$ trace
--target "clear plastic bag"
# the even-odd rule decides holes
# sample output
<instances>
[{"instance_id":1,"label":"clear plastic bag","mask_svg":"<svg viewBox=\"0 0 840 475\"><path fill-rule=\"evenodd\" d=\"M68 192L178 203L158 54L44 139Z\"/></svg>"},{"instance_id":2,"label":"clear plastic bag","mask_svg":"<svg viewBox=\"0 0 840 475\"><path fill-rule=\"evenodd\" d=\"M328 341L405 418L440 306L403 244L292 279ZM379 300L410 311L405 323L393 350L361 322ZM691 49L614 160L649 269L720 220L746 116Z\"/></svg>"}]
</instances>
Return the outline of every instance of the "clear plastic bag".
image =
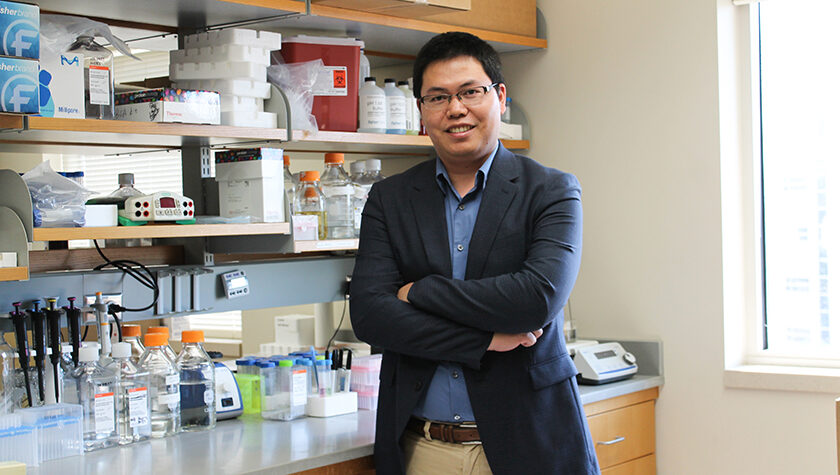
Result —
<instances>
[{"instance_id":1,"label":"clear plastic bag","mask_svg":"<svg viewBox=\"0 0 840 475\"><path fill-rule=\"evenodd\" d=\"M292 128L302 130L309 133L314 133L318 131L316 118L311 112L314 97L312 91L319 73L324 67L323 60L319 60L289 64L281 64L273 65L268 68L268 78L271 83L283 90L288 99L291 110Z\"/></svg>"},{"instance_id":2,"label":"clear plastic bag","mask_svg":"<svg viewBox=\"0 0 840 475\"><path fill-rule=\"evenodd\" d=\"M26 173L22 177L28 186L32 200L36 224L40 221L40 227L82 227L85 223L85 203L87 198L94 193L74 181L64 177L52 170L49 163L45 161Z\"/></svg>"},{"instance_id":3,"label":"clear plastic bag","mask_svg":"<svg viewBox=\"0 0 840 475\"><path fill-rule=\"evenodd\" d=\"M120 52L134 59L140 60L136 56L132 55L128 46L119 38L112 34L110 28L107 24L82 17L51 14L40 14L40 42L41 48L45 48L57 55L66 52L70 46L81 36L103 37L110 44Z\"/></svg>"}]
</instances>

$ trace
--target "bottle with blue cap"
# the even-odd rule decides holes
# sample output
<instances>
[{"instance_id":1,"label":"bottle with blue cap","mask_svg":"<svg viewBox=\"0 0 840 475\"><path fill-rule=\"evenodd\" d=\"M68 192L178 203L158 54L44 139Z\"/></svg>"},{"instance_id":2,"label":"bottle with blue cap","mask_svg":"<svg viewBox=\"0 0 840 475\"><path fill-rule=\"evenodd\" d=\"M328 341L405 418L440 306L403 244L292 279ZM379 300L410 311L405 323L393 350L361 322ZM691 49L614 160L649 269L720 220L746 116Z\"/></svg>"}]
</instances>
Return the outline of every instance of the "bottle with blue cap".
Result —
<instances>
[{"instance_id":1,"label":"bottle with blue cap","mask_svg":"<svg viewBox=\"0 0 840 475\"><path fill-rule=\"evenodd\" d=\"M272 419L276 420L280 419L279 415L283 410L283 397L278 384L277 365L283 361L276 362L269 360L257 362L257 366L259 370L260 386L260 396L261 414L264 419Z\"/></svg>"},{"instance_id":2,"label":"bottle with blue cap","mask_svg":"<svg viewBox=\"0 0 840 475\"><path fill-rule=\"evenodd\" d=\"M236 359L237 371L235 376L242 400L243 410L243 415L252 415L261 413L260 389L260 380L255 359L251 358Z\"/></svg>"}]
</instances>

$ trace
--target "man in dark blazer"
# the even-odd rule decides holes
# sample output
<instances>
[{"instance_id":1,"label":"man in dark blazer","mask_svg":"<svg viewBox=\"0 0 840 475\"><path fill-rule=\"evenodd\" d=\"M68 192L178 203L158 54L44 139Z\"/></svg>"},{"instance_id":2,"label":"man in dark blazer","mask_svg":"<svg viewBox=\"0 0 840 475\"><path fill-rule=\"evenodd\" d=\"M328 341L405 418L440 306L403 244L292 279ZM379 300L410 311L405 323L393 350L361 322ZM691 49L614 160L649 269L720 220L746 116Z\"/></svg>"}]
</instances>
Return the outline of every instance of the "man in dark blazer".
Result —
<instances>
[{"instance_id":1,"label":"man in dark blazer","mask_svg":"<svg viewBox=\"0 0 840 475\"><path fill-rule=\"evenodd\" d=\"M363 213L360 242L351 284L350 312L356 336L384 350L380 379L375 448L376 469L379 474L418 473L567 474L596 474L599 470L574 376L577 372L564 344L562 312L579 270L582 235L581 189L576 178L506 150L498 140L500 117L505 107L506 90L497 53L483 41L467 33L445 33L430 40L419 52L414 69L414 88L424 123L438 157L374 185Z\"/></svg>"}]
</instances>

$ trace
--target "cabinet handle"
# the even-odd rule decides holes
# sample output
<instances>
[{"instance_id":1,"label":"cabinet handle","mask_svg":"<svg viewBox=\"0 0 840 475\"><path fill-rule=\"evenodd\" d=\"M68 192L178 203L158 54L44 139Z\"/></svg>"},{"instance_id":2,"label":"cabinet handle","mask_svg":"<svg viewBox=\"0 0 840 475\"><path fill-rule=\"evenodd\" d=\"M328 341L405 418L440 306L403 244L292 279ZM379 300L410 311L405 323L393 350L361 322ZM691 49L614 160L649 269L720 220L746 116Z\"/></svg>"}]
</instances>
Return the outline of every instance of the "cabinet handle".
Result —
<instances>
[{"instance_id":1,"label":"cabinet handle","mask_svg":"<svg viewBox=\"0 0 840 475\"><path fill-rule=\"evenodd\" d=\"M621 436L619 436L608 442L599 441L598 440L597 445L612 445L621 442L625 440L625 438Z\"/></svg>"}]
</instances>

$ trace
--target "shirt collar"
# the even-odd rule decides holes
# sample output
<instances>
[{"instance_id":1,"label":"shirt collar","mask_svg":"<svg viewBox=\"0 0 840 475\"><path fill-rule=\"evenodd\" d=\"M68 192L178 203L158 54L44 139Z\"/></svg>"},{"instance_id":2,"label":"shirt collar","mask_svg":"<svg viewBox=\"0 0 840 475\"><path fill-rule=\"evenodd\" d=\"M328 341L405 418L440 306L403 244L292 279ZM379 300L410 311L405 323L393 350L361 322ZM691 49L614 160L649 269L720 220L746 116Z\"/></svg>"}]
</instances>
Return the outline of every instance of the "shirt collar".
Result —
<instances>
[{"instance_id":1,"label":"shirt collar","mask_svg":"<svg viewBox=\"0 0 840 475\"><path fill-rule=\"evenodd\" d=\"M436 159L436 176L438 179L438 185L445 194L446 192L446 184L455 195L458 196L452 184L445 167L438 156ZM478 170L476 181L476 185L478 182L478 178L481 177L481 189L483 189L486 185L487 178L494 159L499 149L499 141L497 140L493 151Z\"/></svg>"}]
</instances>

